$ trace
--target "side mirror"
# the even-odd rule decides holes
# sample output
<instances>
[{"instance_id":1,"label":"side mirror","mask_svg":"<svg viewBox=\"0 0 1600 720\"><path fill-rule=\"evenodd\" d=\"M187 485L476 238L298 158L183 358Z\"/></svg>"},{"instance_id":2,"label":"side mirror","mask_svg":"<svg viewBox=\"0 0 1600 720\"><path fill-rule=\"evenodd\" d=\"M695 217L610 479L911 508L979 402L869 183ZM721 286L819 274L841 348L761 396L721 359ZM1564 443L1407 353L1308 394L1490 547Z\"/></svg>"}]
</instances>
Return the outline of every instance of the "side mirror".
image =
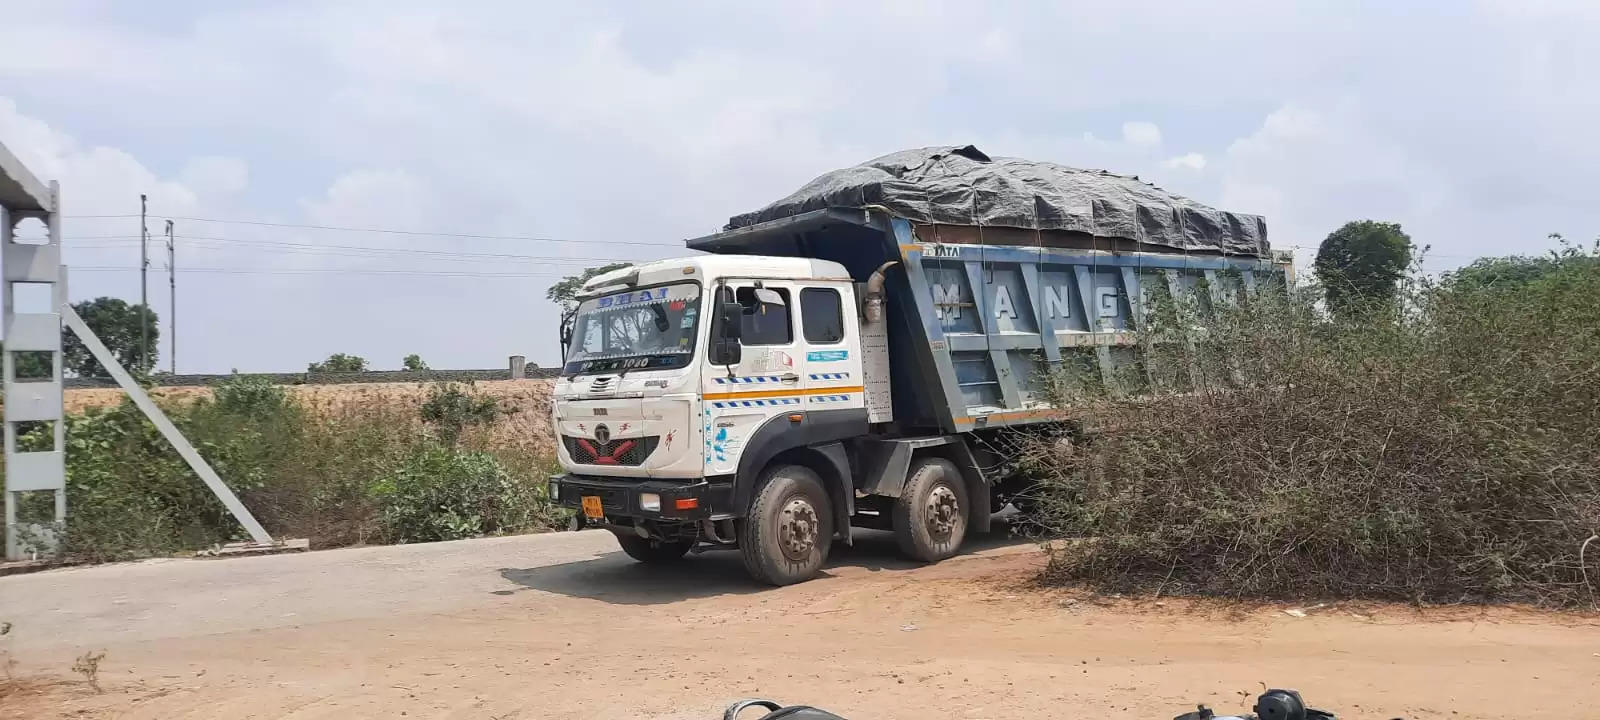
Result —
<instances>
[{"instance_id":1,"label":"side mirror","mask_svg":"<svg viewBox=\"0 0 1600 720\"><path fill-rule=\"evenodd\" d=\"M754 296L757 301L764 305L784 305L783 296L774 290L762 288L756 288L754 291Z\"/></svg>"},{"instance_id":2,"label":"side mirror","mask_svg":"<svg viewBox=\"0 0 1600 720\"><path fill-rule=\"evenodd\" d=\"M562 351L562 358L565 359L569 347L573 338L575 322L575 313L563 313L560 322L558 330L559 336L559 341Z\"/></svg>"},{"instance_id":3,"label":"side mirror","mask_svg":"<svg viewBox=\"0 0 1600 720\"><path fill-rule=\"evenodd\" d=\"M737 339L720 337L713 340L710 360L712 364L721 365L733 365L739 363L742 357L741 345Z\"/></svg>"},{"instance_id":4,"label":"side mirror","mask_svg":"<svg viewBox=\"0 0 1600 720\"><path fill-rule=\"evenodd\" d=\"M720 329L720 337L736 341L742 336L742 324L743 306L736 302L721 302L718 307L718 325Z\"/></svg>"},{"instance_id":5,"label":"side mirror","mask_svg":"<svg viewBox=\"0 0 1600 720\"><path fill-rule=\"evenodd\" d=\"M716 334L712 339L710 351L710 363L721 365L731 365L740 362L742 355L740 340L742 332L742 306L736 302L720 302L717 306Z\"/></svg>"}]
</instances>

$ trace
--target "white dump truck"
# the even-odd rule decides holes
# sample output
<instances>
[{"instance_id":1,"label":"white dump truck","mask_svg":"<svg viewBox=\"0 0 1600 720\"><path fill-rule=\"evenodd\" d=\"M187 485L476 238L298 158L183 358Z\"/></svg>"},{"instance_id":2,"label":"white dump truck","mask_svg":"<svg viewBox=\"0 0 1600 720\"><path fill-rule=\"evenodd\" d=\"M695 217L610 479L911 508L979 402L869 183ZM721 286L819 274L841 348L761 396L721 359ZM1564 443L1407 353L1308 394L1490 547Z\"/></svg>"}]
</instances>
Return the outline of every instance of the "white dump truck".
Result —
<instances>
[{"instance_id":1,"label":"white dump truck","mask_svg":"<svg viewBox=\"0 0 1600 720\"><path fill-rule=\"evenodd\" d=\"M834 541L849 541L852 526L891 529L907 557L933 562L956 553L969 532L988 530L992 515L1019 486L988 440L1031 424L1059 422L1042 389L1051 372L1109 374L1130 361L1139 307L1150 286L1220 298L1278 274L1259 218L1215 211L1126 177L986 156L968 146L909 151L824 176L783 201L735 220L721 233L686 242L698 255L644 263L590 279L564 336L567 357L554 390L554 425L563 473L551 479L551 497L575 510L580 524L610 529L628 555L647 563L676 562L696 547L737 547L753 577L775 585L802 581L819 572Z\"/></svg>"}]
</instances>

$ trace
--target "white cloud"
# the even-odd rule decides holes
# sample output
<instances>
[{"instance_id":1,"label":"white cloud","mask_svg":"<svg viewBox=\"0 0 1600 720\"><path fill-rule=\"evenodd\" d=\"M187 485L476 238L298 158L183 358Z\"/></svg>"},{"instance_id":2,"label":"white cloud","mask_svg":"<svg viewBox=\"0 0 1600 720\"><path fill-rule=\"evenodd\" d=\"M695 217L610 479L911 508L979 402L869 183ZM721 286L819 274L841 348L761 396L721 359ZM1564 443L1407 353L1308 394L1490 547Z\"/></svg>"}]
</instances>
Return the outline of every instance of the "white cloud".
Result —
<instances>
[{"instance_id":1,"label":"white cloud","mask_svg":"<svg viewBox=\"0 0 1600 720\"><path fill-rule=\"evenodd\" d=\"M1552 230L1586 238L1600 227L1588 180L1600 157L1592 120L1599 113L1600 19L1589 4L1491 2L1458 12L1393 15L1346 4L1237 3L1151 7L1082 1L993 5L934 0L837 7L826 4L661 5L602 1L557 6L502 2L443 7L423 0L337 0L311 5L153 4L135 24L92 0L62 0L10 15L0 29L0 85L24 108L0 98L0 138L48 178L61 179L70 213L136 213L139 191L162 213L570 239L571 243L381 235L186 222L179 231L242 240L529 255L551 261L447 262L433 255L267 253L243 243L192 244L182 261L219 267L521 270L552 275L587 261L672 255L674 247L618 245L618 241L669 241L713 231L731 215L782 196L823 171L908 146L974 142L987 151L1134 174L1212 205L1267 214L1275 244L1313 244L1339 223L1357 217L1394 218L1442 255L1502 251ZM193 369L290 369L333 350L366 352L381 366L397 351L420 352L436 365L492 365L513 351L549 365L553 317L541 302L546 276L516 280L333 275L194 276ZM409 329L389 327L384 305L424 295ZM127 280L83 275L73 291L126 294ZM75 223L73 233L127 232L127 222ZM1206 82L1173 82L1174 68ZM1064 80L1060 67L1095 67ZM751 34L744 27L779 27L783 32Z\"/></svg>"},{"instance_id":2,"label":"white cloud","mask_svg":"<svg viewBox=\"0 0 1600 720\"><path fill-rule=\"evenodd\" d=\"M1191 152L1169 158L1162 163L1163 167L1171 169L1183 169L1197 171L1202 170L1206 167L1207 161L1205 155L1197 152Z\"/></svg>"},{"instance_id":3,"label":"white cloud","mask_svg":"<svg viewBox=\"0 0 1600 720\"><path fill-rule=\"evenodd\" d=\"M175 214L193 211L197 194L182 182L162 179L124 150L109 147L81 145L74 137L54 129L45 122L21 113L12 98L0 96L0 138L37 177L46 182L54 179L62 185L62 206L70 214L105 214L137 212L141 192L170 209Z\"/></svg>"},{"instance_id":4,"label":"white cloud","mask_svg":"<svg viewBox=\"0 0 1600 720\"><path fill-rule=\"evenodd\" d=\"M1289 104L1269 114L1255 132L1232 143L1226 151L1223 166L1221 201L1225 207L1266 215L1274 245L1316 246L1325 235L1346 221L1366 218L1410 222L1427 210L1432 194L1444 185L1427 164L1413 159L1407 148L1387 138L1367 122L1367 111L1359 102L1347 100L1314 106Z\"/></svg>"},{"instance_id":5,"label":"white cloud","mask_svg":"<svg viewBox=\"0 0 1600 720\"><path fill-rule=\"evenodd\" d=\"M1161 145L1162 140L1161 129L1154 123L1142 121L1123 122L1121 129L1123 141L1131 145L1146 147Z\"/></svg>"},{"instance_id":6,"label":"white cloud","mask_svg":"<svg viewBox=\"0 0 1600 720\"><path fill-rule=\"evenodd\" d=\"M220 156L206 156L190 159L179 176L183 184L202 194L211 195L231 195L244 190L248 185L248 164L239 158Z\"/></svg>"},{"instance_id":7,"label":"white cloud","mask_svg":"<svg viewBox=\"0 0 1600 720\"><path fill-rule=\"evenodd\" d=\"M63 261L69 266L68 289L73 300L109 295L136 301L139 296L138 245L140 194L147 195L151 204L169 215L193 215L203 211L200 199L204 194L189 184L192 170L223 167L214 161L196 159L180 179L164 179L129 152L113 147L85 145L74 137L18 110L15 100L0 95L0 138L41 180L60 182L63 213ZM155 240L152 250L153 291L150 301L162 317L167 316L165 282L161 275L165 255L161 238L163 223L157 218L148 223ZM84 215L109 215L121 217L79 218Z\"/></svg>"},{"instance_id":8,"label":"white cloud","mask_svg":"<svg viewBox=\"0 0 1600 720\"><path fill-rule=\"evenodd\" d=\"M392 169L363 169L349 172L336 179L327 189L322 199L301 201L306 215L311 223L320 225L425 229L436 225L443 213L425 183L410 172Z\"/></svg>"}]
</instances>

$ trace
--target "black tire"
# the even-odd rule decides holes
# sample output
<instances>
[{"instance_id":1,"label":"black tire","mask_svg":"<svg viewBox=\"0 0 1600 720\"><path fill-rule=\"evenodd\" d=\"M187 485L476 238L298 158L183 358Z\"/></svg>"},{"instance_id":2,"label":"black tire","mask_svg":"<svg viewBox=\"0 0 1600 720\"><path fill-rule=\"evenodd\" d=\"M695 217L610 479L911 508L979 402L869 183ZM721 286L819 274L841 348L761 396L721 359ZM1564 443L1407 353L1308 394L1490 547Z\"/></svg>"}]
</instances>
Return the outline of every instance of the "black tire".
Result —
<instances>
[{"instance_id":1,"label":"black tire","mask_svg":"<svg viewBox=\"0 0 1600 720\"><path fill-rule=\"evenodd\" d=\"M805 466L787 465L770 469L758 482L748 516L739 523L738 544L745 567L754 578L762 582L779 586L802 582L815 576L827 559L832 544L833 526L832 508L826 491L817 475Z\"/></svg>"},{"instance_id":2,"label":"black tire","mask_svg":"<svg viewBox=\"0 0 1600 720\"><path fill-rule=\"evenodd\" d=\"M968 525L969 500L964 479L954 464L942 458L924 457L913 463L900 497L896 499L892 513L894 533L901 552L908 558L923 562L934 562L950 557L958 551L964 539Z\"/></svg>"},{"instance_id":3,"label":"black tire","mask_svg":"<svg viewBox=\"0 0 1600 720\"><path fill-rule=\"evenodd\" d=\"M666 564L680 561L693 545L691 541L659 541L640 537L636 535L628 535L617 533L616 537L623 551L628 555L641 563L650 564Z\"/></svg>"}]
</instances>

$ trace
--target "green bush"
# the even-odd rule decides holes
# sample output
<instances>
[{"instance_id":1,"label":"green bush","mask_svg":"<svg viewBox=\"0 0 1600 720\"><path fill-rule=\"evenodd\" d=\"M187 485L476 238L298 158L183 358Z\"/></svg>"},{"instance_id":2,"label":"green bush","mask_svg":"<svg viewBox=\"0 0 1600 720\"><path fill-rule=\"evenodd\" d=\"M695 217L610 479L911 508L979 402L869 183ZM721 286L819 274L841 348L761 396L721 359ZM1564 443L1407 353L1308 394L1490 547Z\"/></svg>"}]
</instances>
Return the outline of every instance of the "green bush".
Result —
<instances>
[{"instance_id":1,"label":"green bush","mask_svg":"<svg viewBox=\"0 0 1600 720\"><path fill-rule=\"evenodd\" d=\"M455 446L468 428L491 424L501 414L496 398L476 392L470 383L465 388L454 383L442 382L431 386L427 400L422 403L420 411L423 421L429 424L446 445Z\"/></svg>"},{"instance_id":2,"label":"green bush","mask_svg":"<svg viewBox=\"0 0 1600 720\"><path fill-rule=\"evenodd\" d=\"M67 491L70 522L64 540L67 553L94 561L164 554L229 541L239 532L237 523L129 400L117 406L67 418ZM258 469L237 461L238 445L219 446L194 437L197 446L237 491L263 480Z\"/></svg>"},{"instance_id":3,"label":"green bush","mask_svg":"<svg viewBox=\"0 0 1600 720\"><path fill-rule=\"evenodd\" d=\"M1053 543L1049 579L1082 580L1104 588L1140 588L1257 597L1362 596L1424 601L1515 600L1554 605L1592 604L1600 587L1600 541L1589 547L1587 581L1579 558L1583 543L1600 529L1600 267L1589 253L1571 252L1551 259L1553 267L1515 284L1412 281L1399 302L1379 312L1327 319L1312 293L1264 293L1238 306L1182 315L1185 321L1148 329L1141 353L1181 372L1145 374L1149 393L1134 398L1081 392L1060 398L1077 417L1090 419L1105 432L1028 442L1027 465L1040 479L1038 522L1072 541Z\"/></svg>"},{"instance_id":4,"label":"green bush","mask_svg":"<svg viewBox=\"0 0 1600 720\"><path fill-rule=\"evenodd\" d=\"M491 454L457 449L430 441L417 446L401 463L378 480L374 491L380 505L384 538L387 542L404 543L448 540L548 526L548 510L542 482L515 478Z\"/></svg>"},{"instance_id":5,"label":"green bush","mask_svg":"<svg viewBox=\"0 0 1600 720\"><path fill-rule=\"evenodd\" d=\"M216 407L225 414L237 417L259 420L280 417L292 411L291 403L284 388L273 384L269 380L259 377L242 376L235 373L231 378L217 387L213 396Z\"/></svg>"},{"instance_id":6,"label":"green bush","mask_svg":"<svg viewBox=\"0 0 1600 720\"><path fill-rule=\"evenodd\" d=\"M494 402L454 386L435 386L423 408L382 402L309 410L278 387L260 380L236 376L218 387L210 399L165 404L164 411L274 537L308 538L315 548L375 542L414 542L549 529L558 523L555 513L543 496L548 457L530 457L527 450L500 447L468 432L496 418ZM130 401L114 406L67 417L68 527L62 538L67 555L93 561L164 555L247 538L236 521ZM31 494L22 517L32 522L48 522L53 514L46 493ZM18 440L22 447L49 447L49 436L42 425Z\"/></svg>"}]
</instances>

